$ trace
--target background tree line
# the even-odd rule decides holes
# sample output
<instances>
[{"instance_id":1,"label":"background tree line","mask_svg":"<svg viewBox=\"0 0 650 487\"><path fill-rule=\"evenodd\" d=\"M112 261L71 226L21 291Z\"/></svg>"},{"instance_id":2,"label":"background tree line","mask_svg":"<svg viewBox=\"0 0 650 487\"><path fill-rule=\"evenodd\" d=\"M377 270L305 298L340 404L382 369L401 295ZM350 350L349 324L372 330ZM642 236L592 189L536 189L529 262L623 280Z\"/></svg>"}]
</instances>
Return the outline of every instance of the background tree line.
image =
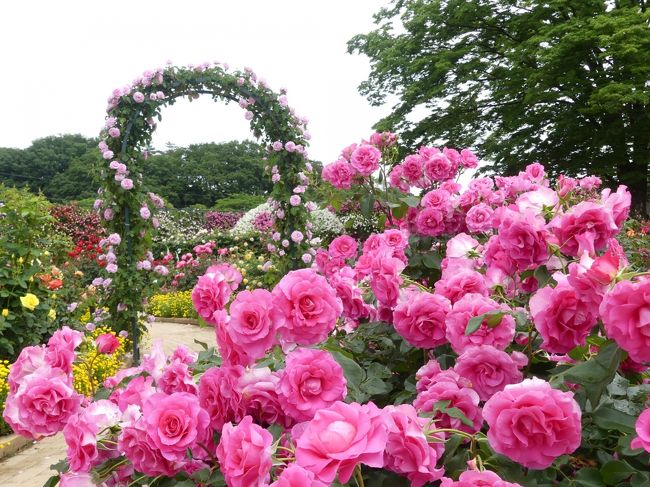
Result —
<instances>
[{"instance_id":1,"label":"background tree line","mask_svg":"<svg viewBox=\"0 0 650 487\"><path fill-rule=\"evenodd\" d=\"M145 179L147 186L176 208L198 205L225 210L244 210L255 206L266 199L264 194L271 189L271 183L263 171L264 149L253 141L196 144L185 147L168 146L166 150L153 152L144 164ZM0 148L0 180L7 186L28 187L35 192L41 192L52 202L77 201L95 197L98 185L93 176L101 157L97 148L98 140L86 138L80 135L68 134L37 139L27 149Z\"/></svg>"},{"instance_id":2,"label":"background tree line","mask_svg":"<svg viewBox=\"0 0 650 487\"><path fill-rule=\"evenodd\" d=\"M646 0L393 0L373 17L378 28L371 32L355 36L348 44L349 52L364 54L370 58L371 74L359 89L374 106L396 99L391 113L375 125L378 130L396 130L410 149L422 144L446 144L457 147L472 147L492 165L486 169L503 174L514 174L531 162L540 161L550 170L551 176L597 174L608 184L626 184L632 193L634 209L647 216L648 188L648 170L650 162L650 17Z\"/></svg>"}]
</instances>

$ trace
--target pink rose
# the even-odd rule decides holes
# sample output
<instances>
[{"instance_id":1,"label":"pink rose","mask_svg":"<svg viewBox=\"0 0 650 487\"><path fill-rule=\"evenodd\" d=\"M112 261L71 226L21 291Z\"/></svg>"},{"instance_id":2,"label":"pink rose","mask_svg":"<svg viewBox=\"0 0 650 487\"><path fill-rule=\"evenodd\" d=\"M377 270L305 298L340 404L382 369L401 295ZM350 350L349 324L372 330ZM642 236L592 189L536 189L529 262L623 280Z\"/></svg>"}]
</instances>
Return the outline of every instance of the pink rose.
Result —
<instances>
[{"instance_id":1,"label":"pink rose","mask_svg":"<svg viewBox=\"0 0 650 487\"><path fill-rule=\"evenodd\" d=\"M282 374L278 390L286 414L298 422L308 421L312 419L318 410L324 409L345 398L347 391L347 382L344 376L343 370L328 351L299 348L287 354L285 370Z\"/></svg>"},{"instance_id":2,"label":"pink rose","mask_svg":"<svg viewBox=\"0 0 650 487\"><path fill-rule=\"evenodd\" d=\"M215 273L219 273L224 276L226 281L230 287L232 291L237 290L242 280L242 276L238 269L227 263L212 265L206 269L206 274Z\"/></svg>"},{"instance_id":3,"label":"pink rose","mask_svg":"<svg viewBox=\"0 0 650 487\"><path fill-rule=\"evenodd\" d=\"M98 336L95 340L97 347L98 352L104 354L108 355L112 355L120 346L120 342L114 334L110 333L106 333Z\"/></svg>"},{"instance_id":4,"label":"pink rose","mask_svg":"<svg viewBox=\"0 0 650 487\"><path fill-rule=\"evenodd\" d=\"M495 393L504 389L506 385L520 382L524 379L520 369L527 364L527 357L519 352L513 352L512 356L489 345L478 346L466 348L457 360L454 369L458 374L471 382L472 388L476 390L481 400L486 401Z\"/></svg>"},{"instance_id":5,"label":"pink rose","mask_svg":"<svg viewBox=\"0 0 650 487\"><path fill-rule=\"evenodd\" d=\"M444 439L438 434L438 441L428 441L423 431L429 422L427 418L419 418L415 409L410 405L403 404L399 406L390 406L386 407L389 427L389 431L384 458L384 468L407 477L411 483L411 487L421 487L425 484L440 479L444 473L444 468L436 468L436 464L444 452Z\"/></svg>"},{"instance_id":6,"label":"pink rose","mask_svg":"<svg viewBox=\"0 0 650 487\"><path fill-rule=\"evenodd\" d=\"M9 391L14 394L16 393L24 378L33 373L46 364L45 361L45 347L41 346L30 346L23 349L16 360L11 366L7 381L9 385Z\"/></svg>"},{"instance_id":7,"label":"pink rose","mask_svg":"<svg viewBox=\"0 0 650 487\"><path fill-rule=\"evenodd\" d=\"M547 262L549 255L547 241L548 234L544 227L544 220L530 212L522 213L505 209L494 214L494 218L498 218L498 242L509 260L517 270L523 271L535 268ZM486 253L486 261L489 265L491 261Z\"/></svg>"},{"instance_id":8,"label":"pink rose","mask_svg":"<svg viewBox=\"0 0 650 487\"><path fill-rule=\"evenodd\" d=\"M458 169L458 163L455 163L443 153L438 152L438 153L427 155L424 159L424 173L431 181L438 182L446 181L446 180L454 178ZM426 148L420 148L420 152L422 155L422 149L428 149Z\"/></svg>"},{"instance_id":9,"label":"pink rose","mask_svg":"<svg viewBox=\"0 0 650 487\"><path fill-rule=\"evenodd\" d=\"M244 414L253 417L256 423L266 427L274 424L278 424L287 427L291 424L291 421L286 415L280 400L278 393L280 381L280 372L273 372L267 367L247 369L240 378L238 386L244 406Z\"/></svg>"},{"instance_id":10,"label":"pink rose","mask_svg":"<svg viewBox=\"0 0 650 487\"><path fill-rule=\"evenodd\" d=\"M15 393L10 393L6 400L3 417L16 433L29 438L37 439L55 434L62 430L70 417L79 410L82 398L73 388L69 377L59 369L54 369L44 365L33 373L24 377Z\"/></svg>"},{"instance_id":11,"label":"pink rose","mask_svg":"<svg viewBox=\"0 0 650 487\"><path fill-rule=\"evenodd\" d=\"M402 281L400 274L405 267L405 263L397 257L392 257L393 251L389 246L369 257L371 261L371 269L370 285L379 303L384 306L392 308L396 305L398 300Z\"/></svg>"},{"instance_id":12,"label":"pink rose","mask_svg":"<svg viewBox=\"0 0 650 487\"><path fill-rule=\"evenodd\" d=\"M117 401L120 411L124 412L132 404L142 408L143 403L151 396L156 393L156 389L153 386L153 377L139 376L129 382L125 389L121 391L117 397ZM114 399L112 395L110 399Z\"/></svg>"},{"instance_id":13,"label":"pink rose","mask_svg":"<svg viewBox=\"0 0 650 487\"><path fill-rule=\"evenodd\" d=\"M431 384L435 383L435 379L438 374L442 372L440 365L435 358L431 359L416 372L416 388L417 392L422 392L428 389Z\"/></svg>"},{"instance_id":14,"label":"pink rose","mask_svg":"<svg viewBox=\"0 0 650 487\"><path fill-rule=\"evenodd\" d=\"M433 237L441 235L445 232L445 213L437 208L427 207L420 211L417 216L416 221L417 232L422 235L427 236L433 236Z\"/></svg>"},{"instance_id":15,"label":"pink rose","mask_svg":"<svg viewBox=\"0 0 650 487\"><path fill-rule=\"evenodd\" d=\"M83 333L72 329L65 325L62 329L56 331L49 340L45 352L45 362L54 368L59 368L69 375L72 371L72 365L76 356L75 349L80 345L83 340Z\"/></svg>"},{"instance_id":16,"label":"pink rose","mask_svg":"<svg viewBox=\"0 0 650 487\"><path fill-rule=\"evenodd\" d=\"M128 178L124 178L126 179L122 179L120 183L121 187L125 190L130 190L134 188L133 180Z\"/></svg>"},{"instance_id":17,"label":"pink rose","mask_svg":"<svg viewBox=\"0 0 650 487\"><path fill-rule=\"evenodd\" d=\"M256 289L252 291L243 291L237 294L236 298L230 306L230 320L227 330L233 341L246 350L246 354L253 359L261 358L274 345L276 330L275 325L271 319L271 311L273 304L273 295L265 289Z\"/></svg>"},{"instance_id":18,"label":"pink rose","mask_svg":"<svg viewBox=\"0 0 650 487\"><path fill-rule=\"evenodd\" d=\"M379 168L379 161L381 157L381 152L375 147L366 144L358 147L353 151L350 160L351 165L363 176L368 176Z\"/></svg>"},{"instance_id":19,"label":"pink rose","mask_svg":"<svg viewBox=\"0 0 650 487\"><path fill-rule=\"evenodd\" d=\"M484 203L480 203L472 207L467 213L465 220L467 227L470 232L487 232L493 228L492 217L494 212L492 208Z\"/></svg>"},{"instance_id":20,"label":"pink rose","mask_svg":"<svg viewBox=\"0 0 650 487\"><path fill-rule=\"evenodd\" d=\"M352 181L357 171L345 160L339 160L324 167L322 171L322 179L329 182L337 189L350 189Z\"/></svg>"},{"instance_id":21,"label":"pink rose","mask_svg":"<svg viewBox=\"0 0 650 487\"><path fill-rule=\"evenodd\" d=\"M549 383L539 378L527 379L520 383L506 386L503 391L495 393L484 405L483 415L489 427L487 435L490 446L497 452L528 468L537 469L544 469L550 466L558 456L573 453L581 444L581 411L571 392L564 392L552 388Z\"/></svg>"},{"instance_id":22,"label":"pink rose","mask_svg":"<svg viewBox=\"0 0 650 487\"><path fill-rule=\"evenodd\" d=\"M328 249L330 257L335 258L351 259L356 257L358 245L356 240L348 235L342 235L332 240Z\"/></svg>"},{"instance_id":23,"label":"pink rose","mask_svg":"<svg viewBox=\"0 0 650 487\"><path fill-rule=\"evenodd\" d=\"M468 347L474 345L491 345L498 349L504 349L511 343L515 333L515 325L514 318L509 315L504 315L496 326L488 326L487 319L482 322L478 329L469 335L464 334L470 319L491 311L508 311L509 308L481 295L473 293L466 295L454 304L446 319L447 331L447 337L455 352L460 354Z\"/></svg>"},{"instance_id":24,"label":"pink rose","mask_svg":"<svg viewBox=\"0 0 650 487\"><path fill-rule=\"evenodd\" d=\"M223 310L231 295L232 289L224 274L218 271L211 272L209 267L205 274L199 277L197 283L194 287L191 294L193 305L200 317L209 323L213 323L213 314L217 311Z\"/></svg>"},{"instance_id":25,"label":"pink rose","mask_svg":"<svg viewBox=\"0 0 650 487\"><path fill-rule=\"evenodd\" d=\"M78 472L68 472L60 475L59 487L96 487L96 485L92 475L88 473Z\"/></svg>"},{"instance_id":26,"label":"pink rose","mask_svg":"<svg viewBox=\"0 0 650 487\"><path fill-rule=\"evenodd\" d=\"M302 269L296 271L292 271L283 277L273 290L274 306L271 312L272 319L277 325L282 339L287 343L294 343L307 346L322 342L334 328L337 320L342 312L342 304L333 288L329 285L324 277L320 276L310 269Z\"/></svg>"},{"instance_id":27,"label":"pink rose","mask_svg":"<svg viewBox=\"0 0 650 487\"><path fill-rule=\"evenodd\" d=\"M446 217L450 216L453 211L453 208L450 193L443 189L435 189L426 193L422 198L420 202L420 206L427 208L435 208L441 211Z\"/></svg>"},{"instance_id":28,"label":"pink rose","mask_svg":"<svg viewBox=\"0 0 650 487\"><path fill-rule=\"evenodd\" d=\"M147 433L147 427L143 419L123 426L122 430L118 439L118 450L124 454L136 470L152 477L162 475L172 477L182 469L182 462L172 461L168 460L154 444L152 440Z\"/></svg>"},{"instance_id":29,"label":"pink rose","mask_svg":"<svg viewBox=\"0 0 650 487\"><path fill-rule=\"evenodd\" d=\"M361 463L378 469L384 466L384 453L387 445L388 431L387 419L384 413L372 403L365 404L337 402L328 408L318 411L315 416L307 425L304 431L296 441L296 464L314 473L319 480L326 483L332 483L337 474L340 483L344 484L349 481L356 466Z\"/></svg>"},{"instance_id":30,"label":"pink rose","mask_svg":"<svg viewBox=\"0 0 650 487\"><path fill-rule=\"evenodd\" d=\"M434 348L447 342L445 334L445 319L451 309L451 305L445 297L425 292L414 291L407 294L405 298L396 306L393 316L393 324L397 332L409 343L415 347L429 349Z\"/></svg>"},{"instance_id":31,"label":"pink rose","mask_svg":"<svg viewBox=\"0 0 650 487\"><path fill-rule=\"evenodd\" d=\"M401 165L402 167L402 173L405 178L413 185L420 185L422 181L423 175L423 159L418 155L415 154L406 156L404 160Z\"/></svg>"},{"instance_id":32,"label":"pink rose","mask_svg":"<svg viewBox=\"0 0 650 487\"><path fill-rule=\"evenodd\" d=\"M143 405L143 417L146 422L147 433L153 443L160 451L163 457L171 461L181 461L186 457L188 449L192 451L195 457L198 455L203 456L205 452L200 445L205 445L211 441L209 426L210 420L208 413L201 406L197 397L189 393L180 392L169 395L161 393L152 395Z\"/></svg>"},{"instance_id":33,"label":"pink rose","mask_svg":"<svg viewBox=\"0 0 650 487\"><path fill-rule=\"evenodd\" d=\"M596 308L587 301L580 298L573 287L567 281L562 281L554 288L547 286L538 290L530 299L530 311L535 327L543 338L542 349L552 353L567 353L577 346L585 344L588 335L597 322L598 318Z\"/></svg>"},{"instance_id":34,"label":"pink rose","mask_svg":"<svg viewBox=\"0 0 650 487\"><path fill-rule=\"evenodd\" d=\"M615 235L618 231L611 209L603 205L588 201L584 201L570 208L567 213L555 217L548 225L553 233L562 252L566 255L577 257L586 251L592 257L596 252L606 248L608 240Z\"/></svg>"},{"instance_id":35,"label":"pink rose","mask_svg":"<svg viewBox=\"0 0 650 487\"><path fill-rule=\"evenodd\" d=\"M240 365L247 366L253 364L255 359L248 354L247 350L234 341L228 330L229 322L229 316L225 310L214 311L212 318L212 322L215 327L216 340L219 353L223 360L223 365Z\"/></svg>"},{"instance_id":36,"label":"pink rose","mask_svg":"<svg viewBox=\"0 0 650 487\"><path fill-rule=\"evenodd\" d=\"M401 164L394 166L389 175L389 182L390 186L404 193L408 193L410 187L408 183L403 176L403 168Z\"/></svg>"},{"instance_id":37,"label":"pink rose","mask_svg":"<svg viewBox=\"0 0 650 487\"><path fill-rule=\"evenodd\" d=\"M647 408L641 413L636 422L635 429L637 436L631 441L630 448L643 448L645 451L650 452L650 408Z\"/></svg>"},{"instance_id":38,"label":"pink rose","mask_svg":"<svg viewBox=\"0 0 650 487\"><path fill-rule=\"evenodd\" d=\"M545 170L543 165L538 163L534 163L529 165L525 167L525 173L532 183L540 183L544 180L545 174Z\"/></svg>"},{"instance_id":39,"label":"pink rose","mask_svg":"<svg viewBox=\"0 0 650 487\"><path fill-rule=\"evenodd\" d=\"M488 470L481 471L475 470L469 470L460 474L458 482L446 477L442 477L440 487L521 487L521 485L517 483L513 483L502 480L496 473Z\"/></svg>"},{"instance_id":40,"label":"pink rose","mask_svg":"<svg viewBox=\"0 0 650 487\"><path fill-rule=\"evenodd\" d=\"M343 316L350 319L355 320L368 317L371 311L371 306L366 304L363 298L363 292L357 285L353 277L355 273L349 267L345 267L341 272L331 275L330 282L342 302L343 308ZM347 269L347 275L343 274L345 269Z\"/></svg>"},{"instance_id":41,"label":"pink rose","mask_svg":"<svg viewBox=\"0 0 650 487\"><path fill-rule=\"evenodd\" d=\"M472 424L468 425L440 411L435 411L432 418L436 421L436 427L443 428L453 428L472 433L479 431L483 423L483 419L479 405L480 399L476 391L470 387L470 382L452 370L448 369L433 376L429 382L427 388L418 393L412 405L421 413L432 413L436 404L441 401L449 401L448 408L458 408Z\"/></svg>"},{"instance_id":42,"label":"pink rose","mask_svg":"<svg viewBox=\"0 0 650 487\"><path fill-rule=\"evenodd\" d=\"M602 193L602 201L605 207L610 210L614 219L614 222L619 231L629 215L631 203L631 194L623 184L617 188L616 193L612 193L610 188L604 189Z\"/></svg>"},{"instance_id":43,"label":"pink rose","mask_svg":"<svg viewBox=\"0 0 650 487\"><path fill-rule=\"evenodd\" d=\"M273 437L269 432L254 424L250 416L245 416L237 426L233 426L232 423L226 423L216 452L219 465L228 486L233 487L263 487L268 485L269 475L272 465L272 449Z\"/></svg>"},{"instance_id":44,"label":"pink rose","mask_svg":"<svg viewBox=\"0 0 650 487\"><path fill-rule=\"evenodd\" d=\"M198 396L201 407L206 410L209 415L211 428L220 431L226 422L239 422L244 416L244 406L239 388L239 382L244 372L244 367L237 365L229 366L213 367L207 370L200 378Z\"/></svg>"},{"instance_id":45,"label":"pink rose","mask_svg":"<svg viewBox=\"0 0 650 487\"><path fill-rule=\"evenodd\" d=\"M310 471L294 463L286 467L275 482L270 485L270 487L326 487L328 485L316 479L314 474Z\"/></svg>"},{"instance_id":46,"label":"pink rose","mask_svg":"<svg viewBox=\"0 0 650 487\"><path fill-rule=\"evenodd\" d=\"M487 297L489 293L483 274L473 270L461 268L462 269L454 269L453 272L443 272L443 278L435 282L435 286L436 294L446 297L453 304L469 293L476 293Z\"/></svg>"},{"instance_id":47,"label":"pink rose","mask_svg":"<svg viewBox=\"0 0 650 487\"><path fill-rule=\"evenodd\" d=\"M613 339L624 350L628 353L631 359L639 363L650 362L650 278L644 277L635 282L627 281L620 281L606 294L599 308L599 312L608 337Z\"/></svg>"},{"instance_id":48,"label":"pink rose","mask_svg":"<svg viewBox=\"0 0 650 487\"><path fill-rule=\"evenodd\" d=\"M471 169L478 167L478 159L476 155L472 151L468 149L462 149L460 152L461 161L462 167Z\"/></svg>"},{"instance_id":49,"label":"pink rose","mask_svg":"<svg viewBox=\"0 0 650 487\"><path fill-rule=\"evenodd\" d=\"M166 394L172 394L176 392L184 392L196 395L197 389L191 370L188 365L180 361L174 361L164 368L162 375L157 381L157 385L159 389Z\"/></svg>"}]
</instances>

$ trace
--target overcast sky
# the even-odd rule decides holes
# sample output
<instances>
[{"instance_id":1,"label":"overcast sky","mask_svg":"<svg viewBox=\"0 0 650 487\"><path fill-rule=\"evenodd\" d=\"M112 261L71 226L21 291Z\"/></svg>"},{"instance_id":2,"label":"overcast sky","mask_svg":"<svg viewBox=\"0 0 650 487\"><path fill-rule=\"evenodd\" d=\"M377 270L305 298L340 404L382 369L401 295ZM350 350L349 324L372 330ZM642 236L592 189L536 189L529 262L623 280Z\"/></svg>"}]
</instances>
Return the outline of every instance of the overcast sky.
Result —
<instances>
[{"instance_id":1,"label":"overcast sky","mask_svg":"<svg viewBox=\"0 0 650 487\"><path fill-rule=\"evenodd\" d=\"M342 148L370 134L372 124L388 111L388 107L372 108L357 90L358 83L367 78L369 70L368 58L346 54L346 43L353 35L372 30L372 14L387 4L388 0L330 0L326 1L268 0L209 1L173 0L115 0L104 2L70 0L48 1L21 0L0 2L0 91L2 98L0 113L0 147L26 148L35 138L64 133L80 133L89 137L96 136L103 123L107 99L113 89L125 85L146 70L162 66L169 60L178 65L208 61L228 62L232 67L250 66L276 90L286 86L290 105L310 120L309 129L312 134L309 156L325 163L334 161ZM235 104L225 105L204 97L195 102L181 101L163 110L163 120L154 136L153 145L161 149L168 142L178 145L252 138L242 110Z\"/></svg>"}]
</instances>

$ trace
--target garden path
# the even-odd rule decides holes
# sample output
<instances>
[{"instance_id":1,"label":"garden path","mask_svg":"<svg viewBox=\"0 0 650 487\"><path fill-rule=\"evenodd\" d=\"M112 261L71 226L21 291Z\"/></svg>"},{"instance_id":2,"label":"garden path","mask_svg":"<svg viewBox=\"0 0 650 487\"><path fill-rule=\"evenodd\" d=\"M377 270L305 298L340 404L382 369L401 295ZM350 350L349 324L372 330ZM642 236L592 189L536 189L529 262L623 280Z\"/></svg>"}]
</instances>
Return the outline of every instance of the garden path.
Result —
<instances>
[{"instance_id":1,"label":"garden path","mask_svg":"<svg viewBox=\"0 0 650 487\"><path fill-rule=\"evenodd\" d=\"M66 454L66 447L62 433L53 437L45 438L19 453L0 462L0 487L41 487L53 473L50 469L51 465L64 458ZM167 353L171 352L180 344L185 344L190 348L198 351L202 348L193 341L196 339L211 344L215 343L214 329L208 328L203 328L193 325L164 322L157 322L150 325L150 339L144 344L149 346L153 340L160 338L164 340L164 348Z\"/></svg>"}]
</instances>

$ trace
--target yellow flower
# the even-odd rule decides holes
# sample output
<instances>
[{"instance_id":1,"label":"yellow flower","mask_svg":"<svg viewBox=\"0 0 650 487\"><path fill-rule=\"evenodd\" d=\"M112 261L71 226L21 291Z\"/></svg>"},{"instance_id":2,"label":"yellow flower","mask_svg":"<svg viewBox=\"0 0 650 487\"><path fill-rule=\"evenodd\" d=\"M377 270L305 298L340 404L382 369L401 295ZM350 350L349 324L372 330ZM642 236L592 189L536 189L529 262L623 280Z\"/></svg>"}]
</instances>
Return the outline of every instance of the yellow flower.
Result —
<instances>
[{"instance_id":1,"label":"yellow flower","mask_svg":"<svg viewBox=\"0 0 650 487\"><path fill-rule=\"evenodd\" d=\"M39 299L35 295L31 293L27 293L26 295L20 298L20 299L22 306L28 309L33 311L39 304Z\"/></svg>"},{"instance_id":2,"label":"yellow flower","mask_svg":"<svg viewBox=\"0 0 650 487\"><path fill-rule=\"evenodd\" d=\"M17 259L18 264L22 264L24 260L23 257L19 257L18 261Z\"/></svg>"},{"instance_id":3,"label":"yellow flower","mask_svg":"<svg viewBox=\"0 0 650 487\"><path fill-rule=\"evenodd\" d=\"M9 310L5 308L5 309L2 310L2 315L3 317L7 317L9 314Z\"/></svg>"},{"instance_id":4,"label":"yellow flower","mask_svg":"<svg viewBox=\"0 0 650 487\"><path fill-rule=\"evenodd\" d=\"M82 271L76 270L78 271L75 271L74 275L77 277L83 277L84 273Z\"/></svg>"},{"instance_id":5,"label":"yellow flower","mask_svg":"<svg viewBox=\"0 0 650 487\"><path fill-rule=\"evenodd\" d=\"M54 309L50 309L48 313L48 318L53 321L56 319L56 311Z\"/></svg>"}]
</instances>

